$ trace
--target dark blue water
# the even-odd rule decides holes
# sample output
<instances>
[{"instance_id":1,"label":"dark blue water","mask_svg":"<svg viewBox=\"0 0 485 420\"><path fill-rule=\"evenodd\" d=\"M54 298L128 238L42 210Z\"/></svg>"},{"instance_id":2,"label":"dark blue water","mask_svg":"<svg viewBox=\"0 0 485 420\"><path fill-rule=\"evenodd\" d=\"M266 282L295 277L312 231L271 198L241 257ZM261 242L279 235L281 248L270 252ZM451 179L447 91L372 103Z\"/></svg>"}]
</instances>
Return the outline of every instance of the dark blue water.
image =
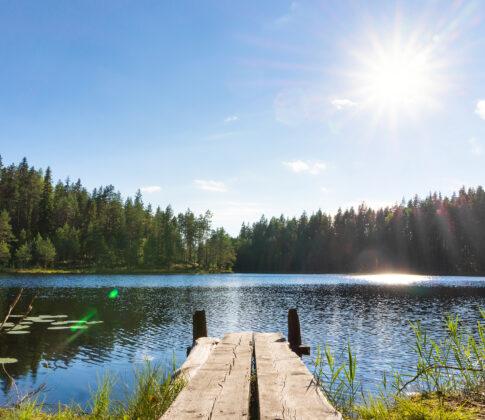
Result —
<instances>
[{"instance_id":1,"label":"dark blue water","mask_svg":"<svg viewBox=\"0 0 485 420\"><path fill-rule=\"evenodd\" d=\"M35 297L33 315L64 314L71 319L81 319L88 315L105 322L77 332L48 330L48 324L34 323L26 335L0 335L0 357L15 357L19 363L4 366L15 383L4 372L0 372L0 404L14 400L18 393L25 393L45 383L46 389L42 396L48 404L73 401L84 403L104 372L109 372L118 378L117 392L120 398L129 389L134 369L149 360L168 366L174 355L178 364L184 361L186 347L191 344L192 312L196 309L206 309L209 335L222 336L225 332L245 330L287 332L287 309L297 307L299 311L304 342L310 344L313 349L328 342L338 355L350 341L358 360L358 374L367 388L375 389L385 371L409 369L415 361L411 351L412 337L409 321L420 320L436 338L441 335L445 314L460 314L465 324L473 325L478 318L478 308L485 305L485 277L435 277L390 275L370 276L335 275L231 275L136 275L0 276L0 315L21 288L25 288L19 309ZM112 300L109 295L115 288L119 295ZM308 357L304 359L310 366L312 358Z\"/></svg>"}]
</instances>

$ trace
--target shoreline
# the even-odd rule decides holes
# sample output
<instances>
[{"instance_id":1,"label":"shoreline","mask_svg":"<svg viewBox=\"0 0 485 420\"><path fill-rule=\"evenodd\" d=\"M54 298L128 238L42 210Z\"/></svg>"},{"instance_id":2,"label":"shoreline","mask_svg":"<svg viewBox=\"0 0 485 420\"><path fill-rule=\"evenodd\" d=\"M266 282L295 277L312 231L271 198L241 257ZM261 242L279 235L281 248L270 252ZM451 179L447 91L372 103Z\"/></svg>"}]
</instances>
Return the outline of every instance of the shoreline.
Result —
<instances>
[{"instance_id":1,"label":"shoreline","mask_svg":"<svg viewBox=\"0 0 485 420\"><path fill-rule=\"evenodd\" d=\"M38 268L26 268L24 269L0 269L0 275L81 275L165 275L186 274L190 274L194 275L199 274L229 274L233 271L215 271L199 269L195 268L191 269L184 268L160 269L129 269L125 268L113 269L101 269L97 268L87 269L83 268L77 269L62 269L54 268L50 269Z\"/></svg>"},{"instance_id":2,"label":"shoreline","mask_svg":"<svg viewBox=\"0 0 485 420\"><path fill-rule=\"evenodd\" d=\"M229 270L223 270L219 271L213 270L207 270L195 267L174 267L169 269L161 268L117 268L113 269L103 268L37 268L0 268L0 276L3 275L179 275L188 274L193 275L216 274L281 275L337 275L352 276L385 275L433 276L452 277L485 277L485 273L424 273L396 271L357 272L341 273L328 272L324 273L294 272L240 272Z\"/></svg>"}]
</instances>

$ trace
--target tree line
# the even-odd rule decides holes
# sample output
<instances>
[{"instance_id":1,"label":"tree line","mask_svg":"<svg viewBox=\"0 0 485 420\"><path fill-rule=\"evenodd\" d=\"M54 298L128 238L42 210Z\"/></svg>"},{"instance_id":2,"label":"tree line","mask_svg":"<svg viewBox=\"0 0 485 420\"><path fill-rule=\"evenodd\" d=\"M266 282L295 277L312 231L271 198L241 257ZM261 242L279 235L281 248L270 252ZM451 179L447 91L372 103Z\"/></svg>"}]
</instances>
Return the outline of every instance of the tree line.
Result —
<instances>
[{"instance_id":1,"label":"tree line","mask_svg":"<svg viewBox=\"0 0 485 420\"><path fill-rule=\"evenodd\" d=\"M198 215L189 210L175 215L171 207L154 209L149 205L144 204L139 190L133 198L123 199L112 185L96 188L90 193L82 185L80 180L53 183L50 167L44 171L30 166L25 158L17 165L4 166L0 158L0 267L59 267L80 268L95 267L118 268L171 268L180 265L220 271L231 269L235 260L235 251L232 238L221 228L212 229L211 212Z\"/></svg>"},{"instance_id":2,"label":"tree line","mask_svg":"<svg viewBox=\"0 0 485 420\"><path fill-rule=\"evenodd\" d=\"M304 213L298 218L275 217L268 219L263 216L256 224L243 224L238 237L232 238L221 228L212 229L211 212L198 215L189 210L175 215L171 207L154 209L144 204L139 190L134 198L123 199L113 186L99 187L88 193L79 180L53 183L50 168L45 171L29 166L25 158L17 165L4 166L0 160L0 267L59 267L154 268L193 267L219 271L311 273L368 272L391 270L443 274L485 274L485 193L482 187L463 189L449 197L434 193L423 199L416 196L410 201L374 210L363 203L358 207L338 211L334 216L320 211L310 215Z\"/></svg>"},{"instance_id":3,"label":"tree line","mask_svg":"<svg viewBox=\"0 0 485 420\"><path fill-rule=\"evenodd\" d=\"M305 212L298 218L263 218L252 225L243 225L239 236L235 269L244 272L294 272L301 273L372 272L390 270L435 274L485 274L485 191L480 185L477 189L463 189L449 197L443 197L436 192L422 199L416 196L412 200L396 205L374 210L363 204L356 209L339 210L334 216L319 211L309 216Z\"/></svg>"}]
</instances>

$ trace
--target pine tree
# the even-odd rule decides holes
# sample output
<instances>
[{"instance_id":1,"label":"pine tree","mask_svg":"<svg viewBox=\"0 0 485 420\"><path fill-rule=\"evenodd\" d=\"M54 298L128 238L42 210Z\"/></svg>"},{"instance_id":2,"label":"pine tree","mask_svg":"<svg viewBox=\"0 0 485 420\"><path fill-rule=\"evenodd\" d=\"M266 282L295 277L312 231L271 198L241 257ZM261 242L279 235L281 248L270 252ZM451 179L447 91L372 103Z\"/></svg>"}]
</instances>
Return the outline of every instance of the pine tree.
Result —
<instances>
[{"instance_id":1,"label":"pine tree","mask_svg":"<svg viewBox=\"0 0 485 420\"><path fill-rule=\"evenodd\" d=\"M51 171L50 167L48 167L44 176L42 193L39 205L39 218L38 229L40 234L44 236L48 236L52 233L53 211L54 206L53 203L53 193Z\"/></svg>"}]
</instances>

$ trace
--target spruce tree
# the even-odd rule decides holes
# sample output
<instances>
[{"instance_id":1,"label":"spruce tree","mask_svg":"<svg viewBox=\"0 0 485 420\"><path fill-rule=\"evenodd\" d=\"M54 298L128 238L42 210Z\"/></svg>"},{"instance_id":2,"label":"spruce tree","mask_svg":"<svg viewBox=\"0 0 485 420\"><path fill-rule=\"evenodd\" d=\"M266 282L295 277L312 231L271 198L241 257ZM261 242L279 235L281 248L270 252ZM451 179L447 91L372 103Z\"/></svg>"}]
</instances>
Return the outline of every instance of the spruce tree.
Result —
<instances>
[{"instance_id":1,"label":"spruce tree","mask_svg":"<svg viewBox=\"0 0 485 420\"><path fill-rule=\"evenodd\" d=\"M49 236L52 231L53 206L53 191L52 182L51 171L50 167L48 167L44 176L42 193L39 205L39 220L38 227L39 233L43 236Z\"/></svg>"}]
</instances>

